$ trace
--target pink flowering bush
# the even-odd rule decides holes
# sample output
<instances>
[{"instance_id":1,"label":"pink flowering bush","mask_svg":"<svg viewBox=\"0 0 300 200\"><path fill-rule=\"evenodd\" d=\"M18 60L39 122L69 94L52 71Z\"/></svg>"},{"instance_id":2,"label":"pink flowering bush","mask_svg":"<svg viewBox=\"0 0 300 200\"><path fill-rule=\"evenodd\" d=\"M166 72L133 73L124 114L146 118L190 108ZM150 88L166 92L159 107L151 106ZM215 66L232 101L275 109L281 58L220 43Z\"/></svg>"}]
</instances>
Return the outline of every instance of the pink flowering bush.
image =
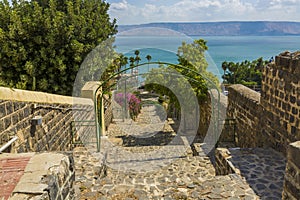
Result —
<instances>
[{"instance_id":1,"label":"pink flowering bush","mask_svg":"<svg viewBox=\"0 0 300 200\"><path fill-rule=\"evenodd\" d=\"M127 93L126 95L123 93L119 93L115 95L115 100L119 105L123 107L125 102L125 98L126 98L127 106L129 110L130 117L135 120L137 116L140 112L141 108L141 100L135 95L131 93Z\"/></svg>"}]
</instances>

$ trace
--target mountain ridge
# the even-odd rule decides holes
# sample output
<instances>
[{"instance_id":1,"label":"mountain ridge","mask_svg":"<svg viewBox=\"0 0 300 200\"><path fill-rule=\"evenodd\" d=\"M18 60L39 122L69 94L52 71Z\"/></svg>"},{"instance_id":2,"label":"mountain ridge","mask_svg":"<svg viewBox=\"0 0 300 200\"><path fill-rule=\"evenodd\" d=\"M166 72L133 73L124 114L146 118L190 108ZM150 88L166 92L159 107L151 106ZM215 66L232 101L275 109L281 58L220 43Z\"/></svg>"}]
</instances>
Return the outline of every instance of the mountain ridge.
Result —
<instances>
[{"instance_id":1,"label":"mountain ridge","mask_svg":"<svg viewBox=\"0 0 300 200\"><path fill-rule=\"evenodd\" d=\"M191 36L199 35L204 36L282 36L291 35L300 36L300 22L284 21L225 21L221 22L161 22L144 24L134 25L119 25L118 27L119 33L125 32L130 30L144 28L161 28L170 29ZM133 34L132 31L129 35Z\"/></svg>"}]
</instances>

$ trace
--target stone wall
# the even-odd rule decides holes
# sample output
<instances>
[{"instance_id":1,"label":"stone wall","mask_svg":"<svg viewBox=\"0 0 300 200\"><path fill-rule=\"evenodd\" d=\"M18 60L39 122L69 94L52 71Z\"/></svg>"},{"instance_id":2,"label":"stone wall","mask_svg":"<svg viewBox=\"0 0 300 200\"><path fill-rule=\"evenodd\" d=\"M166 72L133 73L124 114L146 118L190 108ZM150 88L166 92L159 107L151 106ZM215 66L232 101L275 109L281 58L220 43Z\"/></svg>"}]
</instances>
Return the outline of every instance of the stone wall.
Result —
<instances>
[{"instance_id":1,"label":"stone wall","mask_svg":"<svg viewBox=\"0 0 300 200\"><path fill-rule=\"evenodd\" d=\"M300 199L300 149L300 141L299 141L289 145L288 151L287 154L287 163L285 177L283 196L283 199Z\"/></svg>"},{"instance_id":2,"label":"stone wall","mask_svg":"<svg viewBox=\"0 0 300 200\"><path fill-rule=\"evenodd\" d=\"M261 94L241 85L234 85L229 88L228 104L227 113L227 118L236 120L236 145L240 147L271 147L278 151L285 153L287 148L290 143L300 140L300 56L300 52L292 53L285 52L276 57L275 63L269 63L263 70L263 77Z\"/></svg>"},{"instance_id":3,"label":"stone wall","mask_svg":"<svg viewBox=\"0 0 300 200\"><path fill-rule=\"evenodd\" d=\"M13 191L10 198L11 200L28 199L37 199L52 200L63 199L67 200L70 199L74 199L74 191L73 184L75 180L75 176L74 163L73 159L72 154L50 153L42 153L40 154L30 154L31 160L30 158L29 162L26 167L23 175ZM2 158L6 156L10 157L14 155L11 154L1 155ZM25 156L29 154L27 154L13 154L19 156Z\"/></svg>"},{"instance_id":4,"label":"stone wall","mask_svg":"<svg viewBox=\"0 0 300 200\"><path fill-rule=\"evenodd\" d=\"M263 126L263 122L262 120L264 115L263 108L260 103L260 94L242 85L234 85L229 88L228 104L227 113L227 119L235 119L235 142L237 146L246 148L255 147L259 147L264 146L267 140L262 134L260 134Z\"/></svg>"},{"instance_id":5,"label":"stone wall","mask_svg":"<svg viewBox=\"0 0 300 200\"><path fill-rule=\"evenodd\" d=\"M300 52L292 53L285 52L276 57L276 61L266 66L263 71L263 77L261 97L261 104L264 109L264 115L262 119L264 120L264 127L261 134L265 135L268 137L272 147L280 151L285 152L289 143L300 140Z\"/></svg>"},{"instance_id":6,"label":"stone wall","mask_svg":"<svg viewBox=\"0 0 300 200\"><path fill-rule=\"evenodd\" d=\"M72 136L74 129L74 125L73 121L77 120L93 120L93 115L94 111L92 101L86 99L82 99L44 93L38 92L25 91L0 87L0 146L1 146L10 140L13 136L18 136L18 140L6 152L24 152L57 151L67 151L72 149ZM35 125L33 119L34 118L41 118L42 122L43 123ZM74 135L74 139L79 136Z\"/></svg>"}]
</instances>

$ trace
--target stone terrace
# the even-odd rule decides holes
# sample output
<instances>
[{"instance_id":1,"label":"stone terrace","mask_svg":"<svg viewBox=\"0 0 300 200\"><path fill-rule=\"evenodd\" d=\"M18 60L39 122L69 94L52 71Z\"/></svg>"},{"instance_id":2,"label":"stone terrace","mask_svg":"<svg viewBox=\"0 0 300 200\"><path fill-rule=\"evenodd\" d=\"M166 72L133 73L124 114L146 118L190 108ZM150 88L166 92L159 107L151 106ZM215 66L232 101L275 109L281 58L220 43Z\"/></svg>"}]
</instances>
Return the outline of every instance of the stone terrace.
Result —
<instances>
[{"instance_id":1,"label":"stone terrace","mask_svg":"<svg viewBox=\"0 0 300 200\"><path fill-rule=\"evenodd\" d=\"M258 197L242 177L237 174L233 174L225 176L215 176L215 170L208 157L200 152L200 156L193 156L193 153L189 146L185 144L184 139L179 139L175 145L170 145L166 148L162 147L164 144L164 140L169 140L174 138L169 126L165 125L163 134L158 134L147 139L145 144L145 139L137 139L127 136L122 129L122 122L109 125L108 138L102 141L102 152L106 151L106 156L102 159L90 150L83 148L76 148L74 151L74 156L76 167L76 179L75 188L78 199L250 199L259 199ZM181 152L182 148L187 151L183 154L173 152ZM124 121L125 125L128 129L128 122ZM134 154L138 152L144 152L144 154ZM101 163L105 163L105 167L101 167ZM148 117L143 117L143 110L140 119ZM132 130L136 129L133 124ZM155 119L151 120L147 122L151 121L155 122ZM142 120L137 120L140 124ZM164 148L162 154L160 150ZM161 144L157 142L161 140Z\"/></svg>"},{"instance_id":2,"label":"stone terrace","mask_svg":"<svg viewBox=\"0 0 300 200\"><path fill-rule=\"evenodd\" d=\"M276 57L275 61L264 67L261 95L241 85L236 85L229 88L228 107L226 117L234 122L234 131L222 132L221 143L223 138L230 139L233 145L242 148L216 149L215 169L204 152L205 144L195 144L190 148L187 137L179 137L169 126L172 120L160 121L155 106L144 108L136 122L117 120L108 127L107 136L102 138L101 153L96 153L93 144L75 148L73 152L75 165L71 155L64 153L0 154L0 178L1 182L0 199L154 199L281 199L281 191L283 199L300 199L300 78L300 53L285 52ZM84 143L94 139L96 130L82 127L84 134L73 134L72 123L76 120L71 113L74 102L70 97L4 88L0 88L0 142L1 146L16 136L20 138L5 152L56 151L67 151L74 147L70 144L79 140ZM76 107L78 119L93 119L93 101L82 98ZM37 126L29 121L41 115L43 122ZM74 165L76 169L76 178L74 174ZM157 134L150 134L154 130ZM71 187L75 181L75 188Z\"/></svg>"}]
</instances>

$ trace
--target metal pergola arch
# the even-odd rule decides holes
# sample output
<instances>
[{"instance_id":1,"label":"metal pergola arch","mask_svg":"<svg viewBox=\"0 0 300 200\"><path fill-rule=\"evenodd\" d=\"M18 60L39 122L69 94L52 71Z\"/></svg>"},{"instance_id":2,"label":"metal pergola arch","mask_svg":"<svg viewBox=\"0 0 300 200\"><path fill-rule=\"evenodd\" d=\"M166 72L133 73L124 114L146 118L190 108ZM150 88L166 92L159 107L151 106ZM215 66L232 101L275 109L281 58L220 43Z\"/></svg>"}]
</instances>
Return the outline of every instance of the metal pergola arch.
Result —
<instances>
[{"instance_id":1,"label":"metal pergola arch","mask_svg":"<svg viewBox=\"0 0 300 200\"><path fill-rule=\"evenodd\" d=\"M96 131L97 147L97 151L100 152L101 134L100 128L101 129L103 129L101 128L99 119L102 118L102 112L103 111L99 112L97 104L97 94L98 92L106 83L114 78L119 75L129 70L140 67L140 66L151 65L155 64L156 65L165 65L173 67L176 67L187 70L200 76L206 80L217 92L218 96L217 102L218 108L217 119L214 119L214 123L215 127L214 128L215 134L217 130L218 131L219 127L220 115L219 117L220 103L220 93L219 89L212 80L211 80L203 74L184 66L183 65L165 62L146 62L148 63L143 63L128 67L115 73L101 83L98 87L94 93L94 102L95 122ZM100 109L102 109L103 100L103 96L105 92L106 91L102 91L101 93L100 100ZM199 82L199 81L187 76L182 75L186 78L195 82ZM148 73L138 74L127 77L128 78L145 74L148 74L149 72ZM108 90L116 85L114 84L107 88ZM212 97L212 92L210 89L209 91ZM211 109L213 113L215 109ZM215 116L214 112L212 115ZM214 108L214 104L213 107Z\"/></svg>"}]
</instances>

